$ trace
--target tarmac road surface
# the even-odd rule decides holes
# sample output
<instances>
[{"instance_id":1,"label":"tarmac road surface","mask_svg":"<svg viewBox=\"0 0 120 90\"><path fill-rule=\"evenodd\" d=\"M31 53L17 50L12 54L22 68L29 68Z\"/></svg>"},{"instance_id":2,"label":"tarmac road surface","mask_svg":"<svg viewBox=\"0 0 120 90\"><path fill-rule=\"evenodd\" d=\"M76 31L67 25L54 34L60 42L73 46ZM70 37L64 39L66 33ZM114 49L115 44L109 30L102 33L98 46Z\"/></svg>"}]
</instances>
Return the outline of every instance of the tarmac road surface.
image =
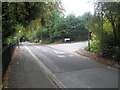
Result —
<instances>
[{"instance_id":1,"label":"tarmac road surface","mask_svg":"<svg viewBox=\"0 0 120 90\"><path fill-rule=\"evenodd\" d=\"M57 79L59 82L67 88L118 88L118 70L104 65L97 62L89 59L89 58L82 56L72 52L73 51L77 48L74 47L77 47L78 49L78 45L82 45L80 43L74 44L76 43L69 45L71 44L60 44L59 46L53 45L44 46L42 45L34 44L27 42L23 42L21 48L27 49L32 55L33 56L42 62L50 71ZM84 45L86 45L86 41L85 44L82 42L80 42L84 44L81 47L83 48ZM67 50L63 48L66 47L67 47ZM26 53L26 55L29 54L30 56L30 53ZM75 48L74 50L72 49ZM28 58L29 60L29 57Z\"/></svg>"}]
</instances>

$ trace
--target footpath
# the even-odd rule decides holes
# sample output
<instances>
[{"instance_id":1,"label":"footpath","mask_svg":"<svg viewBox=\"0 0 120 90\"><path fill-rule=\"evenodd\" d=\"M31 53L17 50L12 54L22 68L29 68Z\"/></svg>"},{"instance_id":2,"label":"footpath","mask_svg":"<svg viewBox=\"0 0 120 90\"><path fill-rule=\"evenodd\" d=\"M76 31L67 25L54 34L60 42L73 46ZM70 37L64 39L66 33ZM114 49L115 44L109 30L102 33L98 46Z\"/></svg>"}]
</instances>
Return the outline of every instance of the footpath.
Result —
<instances>
[{"instance_id":1,"label":"footpath","mask_svg":"<svg viewBox=\"0 0 120 90\"><path fill-rule=\"evenodd\" d=\"M83 49L80 49L75 52L81 55L87 57L92 59L90 60L93 60L106 65L114 68L120 69L120 62L112 60L105 59L101 57L100 57L95 53L93 53L89 51L87 51Z\"/></svg>"},{"instance_id":2,"label":"footpath","mask_svg":"<svg viewBox=\"0 0 120 90\"><path fill-rule=\"evenodd\" d=\"M18 49L17 47L16 49L12 60L7 71L7 73L4 79L3 88L55 88L55 87L51 82L47 76L45 75L37 64L34 59L30 54L24 47L25 46L22 46Z\"/></svg>"}]
</instances>

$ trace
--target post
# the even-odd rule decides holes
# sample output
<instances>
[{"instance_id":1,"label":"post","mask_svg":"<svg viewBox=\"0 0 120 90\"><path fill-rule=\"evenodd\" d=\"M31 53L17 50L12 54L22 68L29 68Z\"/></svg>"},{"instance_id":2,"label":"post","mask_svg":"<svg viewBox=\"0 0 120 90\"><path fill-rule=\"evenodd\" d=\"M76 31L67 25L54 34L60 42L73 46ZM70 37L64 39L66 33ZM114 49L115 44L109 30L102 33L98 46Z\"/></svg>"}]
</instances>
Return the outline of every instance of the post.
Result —
<instances>
[{"instance_id":1,"label":"post","mask_svg":"<svg viewBox=\"0 0 120 90\"><path fill-rule=\"evenodd\" d=\"M41 43L42 41L42 31L43 27L41 30Z\"/></svg>"},{"instance_id":2,"label":"post","mask_svg":"<svg viewBox=\"0 0 120 90\"><path fill-rule=\"evenodd\" d=\"M88 51L90 51L90 32L88 30Z\"/></svg>"},{"instance_id":3,"label":"post","mask_svg":"<svg viewBox=\"0 0 120 90\"><path fill-rule=\"evenodd\" d=\"M91 34L93 32L88 31L88 51L90 51L90 46Z\"/></svg>"}]
</instances>

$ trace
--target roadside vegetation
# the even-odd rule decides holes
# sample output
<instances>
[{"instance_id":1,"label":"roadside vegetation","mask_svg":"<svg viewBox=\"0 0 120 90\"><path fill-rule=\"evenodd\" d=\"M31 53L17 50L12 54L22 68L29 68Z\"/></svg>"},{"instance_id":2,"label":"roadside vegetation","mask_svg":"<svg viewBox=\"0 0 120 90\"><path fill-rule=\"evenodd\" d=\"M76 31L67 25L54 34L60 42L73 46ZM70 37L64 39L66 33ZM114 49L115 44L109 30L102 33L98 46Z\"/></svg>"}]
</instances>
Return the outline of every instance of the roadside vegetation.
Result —
<instances>
[{"instance_id":1,"label":"roadside vegetation","mask_svg":"<svg viewBox=\"0 0 120 90\"><path fill-rule=\"evenodd\" d=\"M120 29L119 31L120 25L120 10L119 12L120 6L120 2L114 2L96 3L94 4L95 8L95 12L93 16L88 12L85 13L81 16L76 16L72 14L71 14L67 16L64 15L64 9L62 6L61 2L33 2L10 2L3 2L2 5L2 36L3 40L2 41L3 47L7 45L17 41L19 39L21 40L19 41L26 40L31 42L44 43L52 43L56 42L61 43L64 41L64 38L69 38L72 42L88 40L88 31L92 33L92 37L91 42L90 51L95 52L99 55L106 58L110 58L115 60L119 60L120 58ZM88 50L88 47L85 47L86 50Z\"/></svg>"},{"instance_id":2,"label":"roadside vegetation","mask_svg":"<svg viewBox=\"0 0 120 90\"><path fill-rule=\"evenodd\" d=\"M35 27L38 26L34 24L36 23L32 23L32 24L28 26L30 32L31 30L30 26L31 27L36 28L30 36L27 36L27 37L31 42L36 41L34 42L39 42L40 39L42 42L43 43L47 43L62 42L64 41L64 38L70 38L70 41L80 41L87 40L87 35L88 31L85 27L85 22L86 24L87 20L85 21L84 17L87 16L91 15L88 13L86 13L82 16L80 16L76 17L76 16L71 14L66 17L65 17L62 15L60 15L55 12L56 13L53 13L52 17L51 15L50 23L42 27ZM36 20L32 22L36 22L37 25L40 22Z\"/></svg>"},{"instance_id":3,"label":"roadside vegetation","mask_svg":"<svg viewBox=\"0 0 120 90\"><path fill-rule=\"evenodd\" d=\"M17 3L19 2L11 3L5 2L7 3L3 3L2 7L3 15L2 14L3 18L3 45L5 44L9 44L15 41L19 38L23 39L23 38L31 42L37 42L48 43L59 42L63 42L65 37L71 39L71 41L78 41L87 40L87 35L88 31L85 27L85 23L87 22L86 16L88 18L90 17L90 13L86 13L82 16L80 16L76 17L76 16L71 14L66 17L64 15L64 10L61 5L61 3L56 2L47 2L49 3L43 2L32 3L30 2L25 2Z\"/></svg>"},{"instance_id":4,"label":"roadside vegetation","mask_svg":"<svg viewBox=\"0 0 120 90\"><path fill-rule=\"evenodd\" d=\"M34 2L3 2L2 5L2 28L3 45L4 47L7 43L8 44L12 43L16 41L16 39L22 39L24 37L31 40L33 39L34 41L35 37L35 34L38 29L40 30L40 28L44 27L49 23L50 23L51 16L53 16L53 11L56 11L58 13L62 12L62 9L60 3L56 2L38 2L40 3Z\"/></svg>"},{"instance_id":5,"label":"roadside vegetation","mask_svg":"<svg viewBox=\"0 0 120 90\"><path fill-rule=\"evenodd\" d=\"M96 8L95 9L95 13L89 20L86 24L86 28L92 32L92 36L91 45L90 51L97 52L99 55L100 56L107 58L110 58L116 60L120 60L120 29L119 31L120 27L120 10L119 12L120 6L120 2L105 2L103 3L99 3L95 4ZM85 48L88 49L88 47Z\"/></svg>"}]
</instances>

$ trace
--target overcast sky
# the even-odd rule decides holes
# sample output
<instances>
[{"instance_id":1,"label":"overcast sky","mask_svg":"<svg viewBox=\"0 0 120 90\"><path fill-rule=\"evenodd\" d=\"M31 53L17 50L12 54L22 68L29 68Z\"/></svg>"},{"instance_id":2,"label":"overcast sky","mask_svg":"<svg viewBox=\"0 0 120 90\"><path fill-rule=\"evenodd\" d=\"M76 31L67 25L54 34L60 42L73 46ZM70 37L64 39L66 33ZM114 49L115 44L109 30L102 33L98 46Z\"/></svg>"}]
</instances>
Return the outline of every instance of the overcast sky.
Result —
<instances>
[{"instance_id":1,"label":"overcast sky","mask_svg":"<svg viewBox=\"0 0 120 90\"><path fill-rule=\"evenodd\" d=\"M94 7L92 3L91 2L93 1L89 0L61 0L63 4L63 6L66 11L65 15L71 14L75 14L77 16L81 15L86 12L89 12L94 13Z\"/></svg>"}]
</instances>

